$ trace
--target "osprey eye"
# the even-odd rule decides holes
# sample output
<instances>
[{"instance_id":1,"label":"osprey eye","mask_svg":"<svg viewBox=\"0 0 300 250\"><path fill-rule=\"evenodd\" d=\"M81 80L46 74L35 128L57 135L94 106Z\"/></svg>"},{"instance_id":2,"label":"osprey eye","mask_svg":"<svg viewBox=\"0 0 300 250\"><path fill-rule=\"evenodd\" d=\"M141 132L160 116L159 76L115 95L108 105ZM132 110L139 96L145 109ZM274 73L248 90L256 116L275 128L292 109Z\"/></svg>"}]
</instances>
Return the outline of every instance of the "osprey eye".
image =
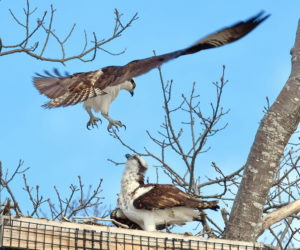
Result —
<instances>
[{"instance_id":1,"label":"osprey eye","mask_svg":"<svg viewBox=\"0 0 300 250\"><path fill-rule=\"evenodd\" d=\"M131 81L133 88L133 90L136 86L136 84L133 79L129 80Z\"/></svg>"}]
</instances>

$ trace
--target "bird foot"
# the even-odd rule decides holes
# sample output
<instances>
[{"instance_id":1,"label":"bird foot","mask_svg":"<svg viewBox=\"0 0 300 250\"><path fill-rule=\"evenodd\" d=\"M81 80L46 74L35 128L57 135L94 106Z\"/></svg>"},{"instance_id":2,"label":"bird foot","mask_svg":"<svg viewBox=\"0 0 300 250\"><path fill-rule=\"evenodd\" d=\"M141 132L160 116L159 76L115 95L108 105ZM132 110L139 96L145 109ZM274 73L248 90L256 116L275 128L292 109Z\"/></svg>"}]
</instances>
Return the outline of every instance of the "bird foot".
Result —
<instances>
[{"instance_id":1,"label":"bird foot","mask_svg":"<svg viewBox=\"0 0 300 250\"><path fill-rule=\"evenodd\" d=\"M102 120L99 118L95 117L91 117L88 123L87 124L87 129L90 130L90 125L93 129L94 127L94 126L98 128L97 122L100 121L102 125Z\"/></svg>"},{"instance_id":2,"label":"bird foot","mask_svg":"<svg viewBox=\"0 0 300 250\"><path fill-rule=\"evenodd\" d=\"M126 131L126 126L119 121L111 120L109 123L109 124L107 128L108 131L111 132L111 130L114 126L119 132L119 128L117 127L124 127Z\"/></svg>"}]
</instances>

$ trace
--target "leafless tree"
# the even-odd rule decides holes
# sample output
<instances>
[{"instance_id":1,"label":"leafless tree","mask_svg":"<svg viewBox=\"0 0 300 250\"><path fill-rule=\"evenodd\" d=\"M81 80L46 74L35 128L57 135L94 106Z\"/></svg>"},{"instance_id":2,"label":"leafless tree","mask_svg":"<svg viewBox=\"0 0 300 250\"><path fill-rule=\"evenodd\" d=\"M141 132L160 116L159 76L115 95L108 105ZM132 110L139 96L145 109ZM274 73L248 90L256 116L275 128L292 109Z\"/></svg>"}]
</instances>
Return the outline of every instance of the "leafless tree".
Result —
<instances>
[{"instance_id":1,"label":"leafless tree","mask_svg":"<svg viewBox=\"0 0 300 250\"><path fill-rule=\"evenodd\" d=\"M190 92L188 96L182 94L180 98L172 94L173 81L164 81L161 68L158 68L162 90L163 100L164 119L156 135L147 130L148 138L159 148L160 155L153 153L146 147L139 151L125 142L115 129L111 135L130 151L145 157L150 157L156 162L155 166L158 166L170 179L173 184L182 188L188 193L196 197L203 199L220 199L226 207L230 207L240 181L243 167L229 174L225 174L214 161L209 168L214 171L218 177L214 179L208 176L197 176L194 171L200 167L203 173L208 172L205 166L200 166L201 155L210 150L209 141L211 137L215 136L220 132L226 128L227 124L224 120L229 111L222 106L222 100L224 88L228 82L225 78L225 66L223 66L222 72L220 80L212 83L215 90L215 100L209 104L210 110L209 112L202 110L200 96L197 92L197 83L192 83ZM221 237L224 230L222 225L217 225L211 217L202 215L203 229L196 235L212 237ZM208 194L202 190L210 186L215 186L219 193ZM174 151L178 162L182 162L178 170L167 161L174 161ZM226 221L228 212L223 208L223 216ZM179 123L177 117L182 116L187 118ZM121 164L111 159L107 159L114 164ZM183 165L186 168L182 174Z\"/></svg>"},{"instance_id":2,"label":"leafless tree","mask_svg":"<svg viewBox=\"0 0 300 250\"><path fill-rule=\"evenodd\" d=\"M300 241L299 236L299 227L295 227L295 222L299 220L300 202L298 198L300 193L299 186L300 175L299 166L299 144L294 142L291 137L295 132L300 119L299 79L300 65L300 23L299 25L295 45L291 52L292 56L292 74L274 104L270 106L269 101L262 120L246 164L238 169L231 173L223 173L222 166L212 161L210 168L216 172L217 177L198 176L195 170L200 168L201 155L210 149L209 142L210 138L226 128L227 123L223 121L228 111L222 107L222 102L223 91L227 83L224 66L220 80L213 83L216 93L216 98L210 105L210 112L203 110L197 90L197 84L193 82L189 96L182 95L180 101L172 93L173 81L165 81L160 68L159 71L163 97L163 105L165 116L160 129L156 135L147 130L148 138L161 150L159 156L146 148L138 150L131 146L114 130L112 136L128 149L143 156L153 158L165 174L169 177L171 182L198 198L205 199L213 198L221 201L224 207L221 211L225 226L218 224L211 218L203 213L202 228L197 235L250 241L254 241L264 233L268 233L274 237L265 236L271 245L284 249ZM24 53L40 60L64 63L70 60L77 59L86 62L94 60L98 49L115 56L123 52L113 53L102 48L103 45L119 37L137 18L137 13L125 24L121 21L121 14L115 9L115 23L111 37L99 41L94 32L92 44L88 45L88 35L83 31L83 49L74 55L66 55L66 43L71 37L76 25L74 24L64 38L58 37L53 24L55 9L51 4L49 14L46 10L40 17L35 17L36 21L31 20L37 12L37 8L30 8L29 0L26 0L25 17L25 23L21 22L12 10L9 10L14 21L24 29L24 37L14 44L5 44L5 38L0 38L0 57L16 53ZM79 176L77 185L71 184L69 197L61 197L59 190L54 187L57 200L56 204L49 199L40 194L39 186L30 187L25 174L27 170L21 160L18 166L11 175L0 166L0 196L1 213L7 214L12 212L19 216L24 214L11 188L11 182L23 174L24 189L27 194L33 210L27 211L27 215L39 217L49 215L45 210L46 206L52 219L63 220L68 220L77 215L83 215L88 217L92 214L96 216L106 216L105 211L100 215L94 212L102 205L101 194L101 179L95 189L89 186L86 192ZM53 38L61 52L61 57L53 58L46 55L50 37ZM170 165L168 155L175 153L185 168L184 174ZM179 112L183 112L187 117L181 123L175 122ZM214 186L218 193L208 194L202 190ZM33 40L42 32L45 36L43 40ZM3 201L3 193L7 194ZM189 145L185 144L188 138Z\"/></svg>"},{"instance_id":3,"label":"leafless tree","mask_svg":"<svg viewBox=\"0 0 300 250\"><path fill-rule=\"evenodd\" d=\"M246 165L229 174L225 174L221 167L212 161L211 167L219 176L213 179L205 176L195 176L195 169L204 168L199 162L202 153L207 152L210 148L208 144L210 137L214 136L225 128L227 124L221 121L228 112L221 105L223 90L227 82L224 78L224 66L220 81L213 82L216 92L215 101L210 104L211 109L210 114L206 114L202 111L196 84L192 83L190 96L182 95L181 101L176 97L172 97L172 87L173 81L164 81L161 70L159 69L160 78L164 103L163 107L165 115L161 128L155 137L151 131L146 131L149 138L160 150L160 155L153 153L146 147L139 150L130 145L115 131L111 135L130 151L155 160L174 185L181 187L187 192L201 199L216 198L222 201L225 208L221 210L225 226L216 224L214 220L207 216L202 220L203 228L198 234L203 235L249 241L256 241L261 234L266 233L261 237L267 237L265 241L282 249L292 246L300 241L299 229L296 225L300 213L299 186L300 177L299 160L300 143L291 143L298 140L296 129L300 119L299 79L300 65L300 24L299 24L295 46L292 50L292 73L286 85L273 105L269 108L269 101L267 97L267 106L264 110L265 115L262 121L253 145ZM185 166L185 175L168 163L169 159L174 157L174 152L182 166ZM202 189L209 186L215 187L220 192L215 194L203 195ZM187 118L179 126L176 118L179 112L184 112ZM115 164L121 163L108 159ZM174 98L176 105L172 105ZM229 216L228 209L232 209Z\"/></svg>"},{"instance_id":4,"label":"leafless tree","mask_svg":"<svg viewBox=\"0 0 300 250\"><path fill-rule=\"evenodd\" d=\"M289 198L284 200L289 204L281 208L280 216L276 220L282 220L300 212L300 206L298 201L288 203L298 198L291 192L299 185L292 177L292 175L282 173L282 169L280 163L291 137L296 130L300 120L300 94L299 86L300 80L299 76L300 68L300 21L299 23L296 36L295 45L291 51L292 59L292 68L290 77L275 101L263 118L261 122L245 166L245 169L242 181L232 209L229 221L227 225L225 236L228 238L246 240L251 241L256 240L259 235L264 231L266 226L264 222L267 216L276 212L276 210L266 216L263 216L264 208L270 196L270 191L274 185L274 181L281 185L278 194L282 199L286 194ZM296 178L299 177L298 168L298 161L290 160L293 170L287 165L287 173L291 172L296 173ZM289 210L297 204L295 209ZM280 176L276 182L279 174ZM287 214L283 213L289 211Z\"/></svg>"},{"instance_id":5,"label":"leafless tree","mask_svg":"<svg viewBox=\"0 0 300 250\"><path fill-rule=\"evenodd\" d=\"M17 175L24 173L28 170L28 168L22 169L23 161L20 160L18 165L14 172L11 176L8 176L8 170L6 170L4 174L1 161L0 162L0 206L2 206L5 208L0 212L6 213L10 213L10 203L12 199L15 209L16 215L22 215L22 212L19 206L13 191L10 185L13 180L16 176ZM6 203L2 202L2 196L5 190L8 194L10 198L6 198Z\"/></svg>"},{"instance_id":6,"label":"leafless tree","mask_svg":"<svg viewBox=\"0 0 300 250\"><path fill-rule=\"evenodd\" d=\"M0 56L4 56L16 53L24 53L37 59L45 61L58 62L65 64L65 62L75 59L78 59L84 62L92 61L96 58L96 54L98 49L112 55L119 55L125 52L125 50L118 53L114 53L103 48L102 46L121 36L124 31L137 19L137 12L125 25L121 20L122 14L115 8L115 24L113 28L113 32L110 37L99 40L98 39L95 32L93 34L93 40L89 46L87 32L83 31L83 49L76 54L72 55L67 55L66 50L66 44L71 38L73 32L77 24L73 24L73 25L63 38L57 35L56 30L53 26L54 15L56 11L52 4L50 7L50 11L44 11L42 15L38 17L33 17L37 11L37 8L30 8L30 0L26 0L26 8L24 8L25 22L22 22L21 19L14 14L13 10L9 9L11 15L16 24L22 27L24 31L24 36L20 41L13 44L6 44L5 42L6 38L0 37ZM52 57L46 53L49 42L52 39L57 42L58 47L61 51L61 57ZM44 34L44 39L36 40L34 38L41 35ZM91 56L88 59L87 56Z\"/></svg>"},{"instance_id":7,"label":"leafless tree","mask_svg":"<svg viewBox=\"0 0 300 250\"><path fill-rule=\"evenodd\" d=\"M57 187L53 186L57 199L54 203L50 198L45 198L40 192L40 185L30 186L26 173L28 173L29 168L23 168L23 161L19 161L18 165L10 176L7 168L5 171L0 160L0 213L5 214L12 214L19 216L50 217L54 220L69 220L78 216L88 216L92 215L96 218L100 219L107 216L108 212L104 208L101 195L102 189L101 190L102 178L94 189L90 184L87 188L83 183L80 176L78 176L78 183L69 185L70 194L66 197L62 197ZM23 18L18 17L13 10L9 9L9 11L13 21L24 30L24 35L22 39L12 44L7 44L5 41L10 39L6 37L0 37L0 56L7 56L16 53L23 53L42 61L58 62L64 64L68 61L78 59L83 62L88 62L94 60L97 54L97 50L100 50L111 55L119 55L125 52L125 50L118 53L114 53L103 48L104 45L120 37L125 30L138 18L136 13L125 23L121 20L123 15L116 8L114 13L115 17L115 23L112 29L112 36L98 40L96 33L93 33L93 41L89 45L87 32L83 31L83 49L76 54L70 55L67 54L67 43L71 38L77 24L73 25L63 38L57 35L56 29L54 26L54 19L56 10L53 5L50 5L50 11L44 11L41 17L37 15L37 8L31 8L29 0L26 0L26 7L22 10L24 11L25 21L21 21ZM23 175L24 190L27 194L32 208L25 213L21 207L25 205L18 202L15 194L16 190L13 189L11 183L18 180L19 175ZM61 52L61 57L52 57L47 54L47 49L50 45L50 40L56 41L57 47ZM43 39L40 38L44 35Z\"/></svg>"},{"instance_id":8,"label":"leafless tree","mask_svg":"<svg viewBox=\"0 0 300 250\"><path fill-rule=\"evenodd\" d=\"M34 187L29 185L26 175L29 169L23 167L24 162L20 160L18 165L11 175L9 174L8 169L4 170L0 161L0 203L2 208L1 211L2 214L12 214L16 216L27 216L41 218L50 218L53 220L70 220L75 216L80 215L89 216L91 215L99 217L106 217L108 213L103 204L101 195L102 189L101 190L102 179L100 179L96 187L94 188L90 185L86 188L82 181L80 176L78 176L78 184L72 184L69 186L70 192L67 197L62 197L57 187L53 187L57 198L55 202L49 198L44 197L40 192L40 185L35 185ZM15 193L16 190L11 187L12 181L19 182L18 178L22 174L24 186L23 189L28 196L27 200L31 204L32 208L25 213L21 207L27 205L22 201L22 205L18 202ZM1 198L4 196L5 198L2 202Z\"/></svg>"}]
</instances>

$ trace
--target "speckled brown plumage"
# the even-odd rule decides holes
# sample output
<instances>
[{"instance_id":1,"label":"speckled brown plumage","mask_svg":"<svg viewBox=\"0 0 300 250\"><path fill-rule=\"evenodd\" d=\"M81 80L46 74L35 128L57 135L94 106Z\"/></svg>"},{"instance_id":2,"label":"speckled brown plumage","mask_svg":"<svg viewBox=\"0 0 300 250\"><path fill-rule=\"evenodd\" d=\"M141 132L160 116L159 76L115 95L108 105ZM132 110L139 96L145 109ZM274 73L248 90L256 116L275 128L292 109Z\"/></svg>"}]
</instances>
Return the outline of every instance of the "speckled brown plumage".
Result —
<instances>
[{"instance_id":1,"label":"speckled brown plumage","mask_svg":"<svg viewBox=\"0 0 300 250\"><path fill-rule=\"evenodd\" d=\"M105 67L99 70L63 76L55 69L53 75L46 71L46 75L39 75L34 78L34 84L41 94L44 94L52 100L44 105L44 107L48 108L73 105L85 101L89 98L105 94L104 89L110 86L115 86L131 79L137 76L144 74L153 69L171 60L181 56L195 53L203 50L222 46L235 41L241 38L250 32L270 16L263 13L265 12L261 12L248 20L239 22L231 26L209 35L187 48L157 56L150 57L145 59L131 61L126 66L111 66Z\"/></svg>"},{"instance_id":2,"label":"speckled brown plumage","mask_svg":"<svg viewBox=\"0 0 300 250\"><path fill-rule=\"evenodd\" d=\"M149 210L156 209L162 209L175 207L180 206L185 206L200 209L205 209L209 208L215 210L216 210L220 207L217 205L218 201L202 201L187 194L182 191L178 188L172 185L164 184L166 185L158 184L149 184L142 187L153 186L153 189L141 196L134 200L133 206L138 209L145 209Z\"/></svg>"}]
</instances>

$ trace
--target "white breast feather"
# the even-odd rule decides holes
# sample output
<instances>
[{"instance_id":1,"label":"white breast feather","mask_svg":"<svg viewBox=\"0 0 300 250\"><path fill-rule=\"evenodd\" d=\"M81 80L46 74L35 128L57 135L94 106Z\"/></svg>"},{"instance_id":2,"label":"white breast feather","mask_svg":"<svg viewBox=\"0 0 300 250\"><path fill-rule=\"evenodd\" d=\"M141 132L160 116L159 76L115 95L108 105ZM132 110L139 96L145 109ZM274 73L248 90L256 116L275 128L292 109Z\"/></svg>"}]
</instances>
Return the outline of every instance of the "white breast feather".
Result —
<instances>
[{"instance_id":1,"label":"white breast feather","mask_svg":"<svg viewBox=\"0 0 300 250\"><path fill-rule=\"evenodd\" d=\"M97 112L101 111L101 113L108 114L110 104L113 102L118 95L121 89L127 88L128 82L127 80L127 82L114 86L109 86L102 90L100 95L96 95L98 96L92 98L88 98L84 104L85 108L89 107L93 109L96 113ZM101 94L104 92L106 94Z\"/></svg>"},{"instance_id":2,"label":"white breast feather","mask_svg":"<svg viewBox=\"0 0 300 250\"><path fill-rule=\"evenodd\" d=\"M86 102L85 101L84 106L85 108L89 107L91 108L96 112L102 111L101 112L101 113L108 114L110 104L113 100L112 96L108 94L104 95L99 95L95 97L91 98L88 98Z\"/></svg>"}]
</instances>

